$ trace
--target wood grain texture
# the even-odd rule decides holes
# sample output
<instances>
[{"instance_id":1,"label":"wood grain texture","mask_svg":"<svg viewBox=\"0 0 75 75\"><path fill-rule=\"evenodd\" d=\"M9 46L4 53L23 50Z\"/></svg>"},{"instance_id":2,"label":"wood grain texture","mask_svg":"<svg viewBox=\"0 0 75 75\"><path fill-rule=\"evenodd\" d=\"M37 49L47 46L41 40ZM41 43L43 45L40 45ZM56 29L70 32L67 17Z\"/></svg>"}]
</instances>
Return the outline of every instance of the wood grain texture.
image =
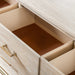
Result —
<instances>
[{"instance_id":1,"label":"wood grain texture","mask_svg":"<svg viewBox=\"0 0 75 75\"><path fill-rule=\"evenodd\" d=\"M40 56L32 49L25 43L22 41L17 37L10 31L5 27L1 24L0 25L0 45L6 43L9 49L12 53L15 52L23 65L23 67L20 65L21 68L18 68L19 64L18 66L19 63L17 59L14 58L16 57L10 58L11 57L7 58L6 58L7 56L5 55L7 54L3 55L1 56L6 56L5 58L8 60L9 63L10 61L10 65L11 63L14 67L15 68L17 69L18 73L18 75L38 75L39 60L39 58ZM13 62L13 60L15 61L17 62ZM24 66L25 69L23 69ZM1 54L3 54L2 52Z\"/></svg>"},{"instance_id":2,"label":"wood grain texture","mask_svg":"<svg viewBox=\"0 0 75 75\"><path fill-rule=\"evenodd\" d=\"M18 75L16 71L9 65L0 57L0 68L1 66L4 71L5 72L7 73L5 75ZM1 74L1 67L0 69L0 75L2 75L4 74Z\"/></svg>"},{"instance_id":3,"label":"wood grain texture","mask_svg":"<svg viewBox=\"0 0 75 75\"><path fill-rule=\"evenodd\" d=\"M27 8L40 17L50 24L51 24L55 27L59 28L70 35L74 38L75 38L75 21L74 23L75 17L75 0L62 0L64 1L60 0L39 0L41 1L37 0L19 0L20 3Z\"/></svg>"},{"instance_id":4,"label":"wood grain texture","mask_svg":"<svg viewBox=\"0 0 75 75\"><path fill-rule=\"evenodd\" d=\"M9 3L4 0L0 0L0 8L5 7L11 4L9 4Z\"/></svg>"},{"instance_id":5,"label":"wood grain texture","mask_svg":"<svg viewBox=\"0 0 75 75\"><path fill-rule=\"evenodd\" d=\"M14 31L13 33L15 34L20 38L32 48L38 53L41 55L42 55L58 47L62 45L62 43L50 35L45 31L41 28L35 24L31 24L33 25L30 25L26 27L24 27L20 29Z\"/></svg>"}]
</instances>

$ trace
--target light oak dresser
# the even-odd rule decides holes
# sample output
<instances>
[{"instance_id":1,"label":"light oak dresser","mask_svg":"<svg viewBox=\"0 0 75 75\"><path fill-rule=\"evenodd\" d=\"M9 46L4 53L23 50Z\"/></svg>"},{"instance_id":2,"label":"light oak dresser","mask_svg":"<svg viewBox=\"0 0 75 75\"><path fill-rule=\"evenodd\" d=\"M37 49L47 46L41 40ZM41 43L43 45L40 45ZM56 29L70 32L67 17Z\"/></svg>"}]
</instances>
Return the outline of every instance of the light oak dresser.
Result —
<instances>
[{"instance_id":1,"label":"light oak dresser","mask_svg":"<svg viewBox=\"0 0 75 75\"><path fill-rule=\"evenodd\" d=\"M0 75L75 75L75 0L16 0L0 0Z\"/></svg>"}]
</instances>

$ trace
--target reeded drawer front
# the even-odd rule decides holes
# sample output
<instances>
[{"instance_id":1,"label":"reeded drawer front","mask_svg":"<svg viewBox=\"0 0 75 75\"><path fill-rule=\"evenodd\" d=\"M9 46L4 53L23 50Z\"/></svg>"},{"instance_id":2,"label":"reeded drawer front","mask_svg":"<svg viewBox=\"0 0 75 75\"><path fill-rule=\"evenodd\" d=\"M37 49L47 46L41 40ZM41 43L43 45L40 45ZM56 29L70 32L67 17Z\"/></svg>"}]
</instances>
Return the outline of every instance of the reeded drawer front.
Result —
<instances>
[{"instance_id":1,"label":"reeded drawer front","mask_svg":"<svg viewBox=\"0 0 75 75\"><path fill-rule=\"evenodd\" d=\"M0 32L1 30L0 34L1 38L0 37L1 42L7 44L8 47L11 53L16 53L20 61L25 68L25 72L26 72L30 75L38 75L39 71L39 67L40 68L39 65L42 66L42 59L40 62L40 56L46 57L45 56L47 52L49 56L49 53L52 53L49 58L45 58L49 61L54 58L57 57L62 54L65 53L73 48L74 46L73 42L71 37L64 32L61 31L61 30L54 27L43 20L41 19L37 16L28 10L22 7L20 8L18 8L8 12L1 14L0 15L0 22L2 23L0 27ZM48 71L45 71L46 72L42 71L43 73L43 74L41 72L41 75L48 75L46 73L48 73L49 69ZM43 70L42 67L40 70ZM48 69L46 69L44 68L44 70L46 70ZM46 64L48 64L47 62ZM14 58L13 59L14 61ZM41 62L41 65L40 64Z\"/></svg>"},{"instance_id":2,"label":"reeded drawer front","mask_svg":"<svg viewBox=\"0 0 75 75\"><path fill-rule=\"evenodd\" d=\"M0 0L0 14L8 11L13 9L18 8L18 4L16 0Z\"/></svg>"},{"instance_id":3,"label":"reeded drawer front","mask_svg":"<svg viewBox=\"0 0 75 75\"><path fill-rule=\"evenodd\" d=\"M17 75L21 75L28 74L25 72L25 68L21 62L19 58L15 52L16 51L11 52L11 48L9 48L8 44L4 43L3 42L0 38L0 56L9 66L13 68L13 70L15 70L17 74ZM12 73L10 72L9 70L10 74ZM2 66L1 64L0 66ZM9 68L9 67L8 66L8 68Z\"/></svg>"},{"instance_id":4,"label":"reeded drawer front","mask_svg":"<svg viewBox=\"0 0 75 75\"><path fill-rule=\"evenodd\" d=\"M16 71L9 65L7 63L1 56L0 59L0 75L18 75Z\"/></svg>"}]
</instances>

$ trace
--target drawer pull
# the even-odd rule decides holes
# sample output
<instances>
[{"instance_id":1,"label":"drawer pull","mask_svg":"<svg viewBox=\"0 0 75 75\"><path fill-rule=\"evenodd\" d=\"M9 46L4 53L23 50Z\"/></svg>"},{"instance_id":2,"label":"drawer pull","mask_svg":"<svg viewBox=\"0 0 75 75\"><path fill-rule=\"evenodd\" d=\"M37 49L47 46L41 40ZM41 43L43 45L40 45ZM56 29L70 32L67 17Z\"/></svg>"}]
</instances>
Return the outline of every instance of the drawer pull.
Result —
<instances>
[{"instance_id":1,"label":"drawer pull","mask_svg":"<svg viewBox=\"0 0 75 75\"><path fill-rule=\"evenodd\" d=\"M1 47L1 48L7 55L11 57L14 56L15 53L12 54L6 44Z\"/></svg>"},{"instance_id":2,"label":"drawer pull","mask_svg":"<svg viewBox=\"0 0 75 75\"><path fill-rule=\"evenodd\" d=\"M0 65L0 74L3 75L8 75L8 74Z\"/></svg>"}]
</instances>

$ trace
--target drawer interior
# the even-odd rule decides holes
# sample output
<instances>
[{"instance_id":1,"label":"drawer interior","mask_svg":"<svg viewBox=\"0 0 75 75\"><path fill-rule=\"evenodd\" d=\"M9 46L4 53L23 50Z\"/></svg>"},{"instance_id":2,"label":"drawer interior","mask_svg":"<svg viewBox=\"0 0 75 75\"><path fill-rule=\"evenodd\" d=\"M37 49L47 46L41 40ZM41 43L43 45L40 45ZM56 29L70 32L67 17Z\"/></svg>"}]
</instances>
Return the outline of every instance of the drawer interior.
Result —
<instances>
[{"instance_id":1,"label":"drawer interior","mask_svg":"<svg viewBox=\"0 0 75 75\"><path fill-rule=\"evenodd\" d=\"M55 49L54 50L47 53L41 56L43 57L48 61L50 61L56 58L57 57L58 57L63 54L75 48L74 45L74 41L70 41L61 46Z\"/></svg>"},{"instance_id":2,"label":"drawer interior","mask_svg":"<svg viewBox=\"0 0 75 75\"><path fill-rule=\"evenodd\" d=\"M50 61L49 60L50 64L51 64L56 68L60 70L63 74L68 75L72 75L70 74L75 75L75 49L73 49L68 52ZM62 65L63 65L63 66L62 67Z\"/></svg>"},{"instance_id":3,"label":"drawer interior","mask_svg":"<svg viewBox=\"0 0 75 75\"><path fill-rule=\"evenodd\" d=\"M0 8L4 7L9 5L9 3L4 0L0 0Z\"/></svg>"},{"instance_id":4,"label":"drawer interior","mask_svg":"<svg viewBox=\"0 0 75 75\"><path fill-rule=\"evenodd\" d=\"M42 57L47 61L47 65L45 64L41 65L43 66L41 67L49 65L49 67L53 69L55 73L56 70L56 74L62 75L75 75L75 48L74 41L71 41L67 42L67 43L63 45L58 48L57 48L54 50L43 55ZM43 60L43 62L44 62L44 61ZM62 65L63 65L63 66L62 67ZM59 73L60 73L61 74L59 74Z\"/></svg>"},{"instance_id":5,"label":"drawer interior","mask_svg":"<svg viewBox=\"0 0 75 75\"><path fill-rule=\"evenodd\" d=\"M18 8L16 9L15 9L11 11L4 13L0 15L0 22L4 25L9 29L22 40L34 50L39 54L42 55L59 47L60 46L64 45L66 43L71 40L72 40L70 37L61 31L52 26L44 21L34 14L28 10L24 8Z\"/></svg>"},{"instance_id":6,"label":"drawer interior","mask_svg":"<svg viewBox=\"0 0 75 75\"><path fill-rule=\"evenodd\" d=\"M0 8L2 8L10 5L16 3L16 0L0 0Z\"/></svg>"},{"instance_id":7,"label":"drawer interior","mask_svg":"<svg viewBox=\"0 0 75 75\"><path fill-rule=\"evenodd\" d=\"M50 35L45 31L37 25L36 24L32 24L32 25L27 26L17 30L13 31L14 35L15 34L20 38L32 48L38 53L41 55L42 55L51 50L53 50L53 49L58 47L62 45L63 43L60 41L56 39Z\"/></svg>"}]
</instances>

